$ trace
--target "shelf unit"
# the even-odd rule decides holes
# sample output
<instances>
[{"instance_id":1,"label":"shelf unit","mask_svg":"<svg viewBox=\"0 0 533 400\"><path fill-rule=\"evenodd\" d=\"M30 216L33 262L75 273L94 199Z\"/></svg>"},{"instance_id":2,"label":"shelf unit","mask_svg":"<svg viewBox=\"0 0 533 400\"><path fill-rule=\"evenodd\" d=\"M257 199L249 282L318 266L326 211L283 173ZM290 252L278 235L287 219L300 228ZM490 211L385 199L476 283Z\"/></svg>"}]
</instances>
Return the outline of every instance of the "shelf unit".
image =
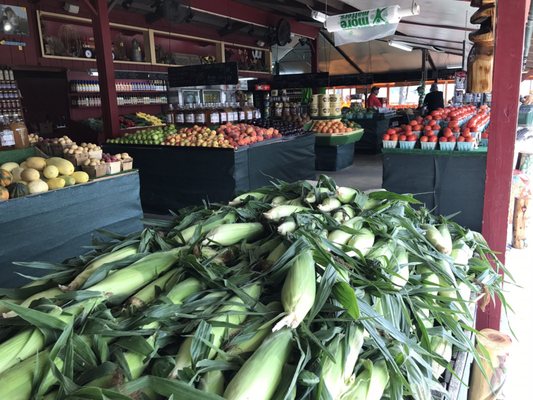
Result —
<instances>
[{"instance_id":1,"label":"shelf unit","mask_svg":"<svg viewBox=\"0 0 533 400\"><path fill-rule=\"evenodd\" d=\"M144 56L144 61L137 61L118 59L113 60L115 64L152 66L161 67L175 67L200 64L202 62L201 57L211 57L212 62L223 62L230 61L226 56L227 51L235 50L252 54L260 55L261 64L265 69L258 70L242 69L239 73L248 74L271 74L272 55L269 49L209 39L183 34L114 23L110 23L111 30L119 33L114 36L114 40L123 32L133 33L136 38L142 39L142 48ZM50 54L46 51L43 19L58 23L63 22L76 26L84 26L86 32L92 31L91 19L37 10L37 21L41 54L43 58L76 61L83 61L89 63L96 63L95 58L89 58ZM189 56L190 63L170 63L158 62L157 46L161 47L168 44L168 53L172 56L181 56L185 62ZM184 52L171 52L173 48ZM115 50L116 55L120 57L120 52ZM197 59L197 62L191 62Z\"/></svg>"}]
</instances>

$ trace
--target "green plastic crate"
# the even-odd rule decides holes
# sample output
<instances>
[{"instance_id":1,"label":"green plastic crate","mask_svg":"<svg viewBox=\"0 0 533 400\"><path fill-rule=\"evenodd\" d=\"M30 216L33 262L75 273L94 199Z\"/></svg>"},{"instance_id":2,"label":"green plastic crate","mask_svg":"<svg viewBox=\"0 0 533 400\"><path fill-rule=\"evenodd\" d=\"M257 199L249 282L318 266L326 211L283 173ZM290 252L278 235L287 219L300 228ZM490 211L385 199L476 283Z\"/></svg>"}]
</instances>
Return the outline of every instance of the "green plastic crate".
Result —
<instances>
[{"instance_id":1,"label":"green plastic crate","mask_svg":"<svg viewBox=\"0 0 533 400\"><path fill-rule=\"evenodd\" d=\"M338 135L320 134L315 134L315 145L328 145L333 146L346 144L358 142L362 137L365 129L359 129L347 134Z\"/></svg>"}]
</instances>

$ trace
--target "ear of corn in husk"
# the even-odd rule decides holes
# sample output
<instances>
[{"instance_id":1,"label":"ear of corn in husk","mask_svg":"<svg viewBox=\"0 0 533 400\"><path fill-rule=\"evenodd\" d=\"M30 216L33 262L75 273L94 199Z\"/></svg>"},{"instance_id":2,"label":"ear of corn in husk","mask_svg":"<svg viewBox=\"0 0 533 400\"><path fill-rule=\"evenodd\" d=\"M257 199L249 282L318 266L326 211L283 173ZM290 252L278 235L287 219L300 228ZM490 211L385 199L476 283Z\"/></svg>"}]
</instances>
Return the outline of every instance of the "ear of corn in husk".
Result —
<instances>
[{"instance_id":1,"label":"ear of corn in husk","mask_svg":"<svg viewBox=\"0 0 533 400\"><path fill-rule=\"evenodd\" d=\"M380 241L376 243L368 253L366 257L369 260L373 260L378 263L384 268L388 266L391 261L394 257L395 245L390 239L386 241Z\"/></svg>"},{"instance_id":2,"label":"ear of corn in husk","mask_svg":"<svg viewBox=\"0 0 533 400\"><path fill-rule=\"evenodd\" d=\"M355 235L353 235L350 239L347 244L348 247L352 249L359 251L348 251L347 254L352 257L359 257L359 254L366 257L374 245L375 235L369 230L365 228L361 228Z\"/></svg>"},{"instance_id":3,"label":"ear of corn in husk","mask_svg":"<svg viewBox=\"0 0 533 400\"><path fill-rule=\"evenodd\" d=\"M395 274L391 276L391 281L395 288L399 290L405 286L409 279L409 261L407 252L402 246L398 246L396 250L396 265L394 269Z\"/></svg>"},{"instance_id":4,"label":"ear of corn in husk","mask_svg":"<svg viewBox=\"0 0 533 400\"><path fill-rule=\"evenodd\" d=\"M92 260L78 276L63 289L70 291L76 290L81 287L94 272L102 266L106 264L119 261L124 259L132 255L137 254L138 250L138 246L133 245L131 246L127 246L109 253L104 254Z\"/></svg>"},{"instance_id":5,"label":"ear of corn in husk","mask_svg":"<svg viewBox=\"0 0 533 400\"><path fill-rule=\"evenodd\" d=\"M446 362L450 362L452 355L452 345L446 339L441 336L431 336L430 343L431 351L436 354L443 358ZM438 361L434 360L432 362L432 369L433 377L438 380L443 373L447 367L441 365Z\"/></svg>"},{"instance_id":6,"label":"ear of corn in husk","mask_svg":"<svg viewBox=\"0 0 533 400\"><path fill-rule=\"evenodd\" d=\"M272 265L279 260L280 257L287 251L288 247L284 242L281 242L268 256L265 261L266 261L267 265Z\"/></svg>"},{"instance_id":7,"label":"ear of corn in husk","mask_svg":"<svg viewBox=\"0 0 533 400\"><path fill-rule=\"evenodd\" d=\"M249 192L240 195L236 197L228 203L231 206L238 206L245 202L245 201L249 199L258 200L262 200L265 196L266 198L266 194L261 193L257 192Z\"/></svg>"},{"instance_id":8,"label":"ear of corn in husk","mask_svg":"<svg viewBox=\"0 0 533 400\"><path fill-rule=\"evenodd\" d=\"M296 256L285 279L281 294L282 304L287 315L276 324L273 330L275 331L287 326L293 328L297 328L303 320L314 304L316 292L316 280L315 265L312 252L311 250L305 250Z\"/></svg>"},{"instance_id":9,"label":"ear of corn in husk","mask_svg":"<svg viewBox=\"0 0 533 400\"><path fill-rule=\"evenodd\" d=\"M428 241L440 252L444 254L450 254L452 249L451 240L449 242L448 238L443 237L443 234L434 226L429 224L425 224L420 226L425 230L425 235ZM446 232L447 230L447 226L443 231ZM440 225L445 226L446 225Z\"/></svg>"},{"instance_id":10,"label":"ear of corn in husk","mask_svg":"<svg viewBox=\"0 0 533 400\"><path fill-rule=\"evenodd\" d=\"M285 204L287 205L282 205L274 207L267 212L263 214L266 219L273 221L278 221L283 218L288 217L296 213L301 211L308 210L308 208L300 205L295 205Z\"/></svg>"},{"instance_id":11,"label":"ear of corn in husk","mask_svg":"<svg viewBox=\"0 0 533 400\"><path fill-rule=\"evenodd\" d=\"M269 400L274 393L281 379L283 368L289 357L291 350L292 334L290 330L286 329L272 333L264 341L261 345L243 365L228 385L224 393L224 398L228 400Z\"/></svg>"},{"instance_id":12,"label":"ear of corn in husk","mask_svg":"<svg viewBox=\"0 0 533 400\"><path fill-rule=\"evenodd\" d=\"M171 270L161 276L147 285L138 292L133 296L128 299L128 304L132 307L132 311L134 311L145 306L149 303L155 300L155 298L162 292L169 287L167 285L173 285L178 277L179 271L177 270Z\"/></svg>"},{"instance_id":13,"label":"ear of corn in husk","mask_svg":"<svg viewBox=\"0 0 533 400\"><path fill-rule=\"evenodd\" d=\"M384 360L380 360L373 364L370 360L364 360L363 363L364 368L352 381L348 390L341 396L341 400L379 400L381 399L389 381L389 375L386 363Z\"/></svg>"},{"instance_id":14,"label":"ear of corn in husk","mask_svg":"<svg viewBox=\"0 0 533 400\"><path fill-rule=\"evenodd\" d=\"M174 237L175 241L180 244L187 244L193 237L198 228L202 235L210 231L219 226L226 224L230 224L234 223L238 219L234 213L228 213L223 217L219 218L212 221L199 224L195 224L184 229L178 234Z\"/></svg>"},{"instance_id":15,"label":"ear of corn in husk","mask_svg":"<svg viewBox=\"0 0 533 400\"><path fill-rule=\"evenodd\" d=\"M346 222L347 221L355 217L355 211L351 206L347 205L343 205L338 211L334 213L333 218L340 223Z\"/></svg>"},{"instance_id":16,"label":"ear of corn in husk","mask_svg":"<svg viewBox=\"0 0 533 400\"><path fill-rule=\"evenodd\" d=\"M18 304L22 307L29 307L33 301L39 300L44 298L45 299L53 299L57 296L63 293L63 291L56 287L51 288L35 294L29 297L25 300ZM3 318L11 318L17 315L14 311L10 311L2 314Z\"/></svg>"},{"instance_id":17,"label":"ear of corn in husk","mask_svg":"<svg viewBox=\"0 0 533 400\"><path fill-rule=\"evenodd\" d=\"M460 265L464 266L468 265L469 260L473 257L473 251L464 241L460 240L454 244L450 255L454 261L454 263Z\"/></svg>"},{"instance_id":18,"label":"ear of corn in husk","mask_svg":"<svg viewBox=\"0 0 533 400\"><path fill-rule=\"evenodd\" d=\"M285 236L295 231L297 227L297 226L296 222L292 220L288 220L279 225L277 230L279 234Z\"/></svg>"},{"instance_id":19,"label":"ear of corn in husk","mask_svg":"<svg viewBox=\"0 0 533 400\"><path fill-rule=\"evenodd\" d=\"M336 195L339 200L344 204L347 204L352 202L355 198L358 193L359 192L355 189L347 187L337 187L336 191Z\"/></svg>"},{"instance_id":20,"label":"ear of corn in husk","mask_svg":"<svg viewBox=\"0 0 533 400\"><path fill-rule=\"evenodd\" d=\"M445 254L450 254L452 250L453 246L452 238L447 225L446 223L442 223L438 228L439 231L443 239L443 245L445 249L443 252Z\"/></svg>"},{"instance_id":21,"label":"ear of corn in husk","mask_svg":"<svg viewBox=\"0 0 533 400\"><path fill-rule=\"evenodd\" d=\"M316 203L318 199L317 198L314 190L312 191L310 191L306 196L304 200L306 203L311 204ZM322 187L317 189L319 196L320 198L321 196L320 195L323 195L330 192L330 190Z\"/></svg>"},{"instance_id":22,"label":"ear of corn in husk","mask_svg":"<svg viewBox=\"0 0 533 400\"><path fill-rule=\"evenodd\" d=\"M320 204L318 205L318 209L323 212L330 212L342 206L342 204L339 199L338 199L334 197L328 197Z\"/></svg>"},{"instance_id":23,"label":"ear of corn in husk","mask_svg":"<svg viewBox=\"0 0 533 400\"><path fill-rule=\"evenodd\" d=\"M224 246L234 245L243 241L250 241L258 238L264 232L264 228L262 224L257 222L253 222L249 223L237 223L221 225L215 228L208 233L203 243L203 245L213 243Z\"/></svg>"},{"instance_id":24,"label":"ear of corn in husk","mask_svg":"<svg viewBox=\"0 0 533 400\"><path fill-rule=\"evenodd\" d=\"M273 207L285 204L288 200L286 197L282 196L277 196L272 199L271 204Z\"/></svg>"}]
</instances>

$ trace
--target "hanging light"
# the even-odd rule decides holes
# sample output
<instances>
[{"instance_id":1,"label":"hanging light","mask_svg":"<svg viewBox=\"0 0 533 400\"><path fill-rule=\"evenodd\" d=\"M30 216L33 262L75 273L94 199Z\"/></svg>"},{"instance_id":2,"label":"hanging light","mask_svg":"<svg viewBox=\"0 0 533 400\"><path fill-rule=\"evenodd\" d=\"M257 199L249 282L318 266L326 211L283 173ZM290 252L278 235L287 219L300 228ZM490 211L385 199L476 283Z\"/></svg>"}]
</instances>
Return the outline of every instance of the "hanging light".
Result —
<instances>
[{"instance_id":1,"label":"hanging light","mask_svg":"<svg viewBox=\"0 0 533 400\"><path fill-rule=\"evenodd\" d=\"M413 46L411 46L407 44L393 40L391 40L388 42L389 46L397 48L405 51L409 51L409 52L413 50Z\"/></svg>"}]
</instances>

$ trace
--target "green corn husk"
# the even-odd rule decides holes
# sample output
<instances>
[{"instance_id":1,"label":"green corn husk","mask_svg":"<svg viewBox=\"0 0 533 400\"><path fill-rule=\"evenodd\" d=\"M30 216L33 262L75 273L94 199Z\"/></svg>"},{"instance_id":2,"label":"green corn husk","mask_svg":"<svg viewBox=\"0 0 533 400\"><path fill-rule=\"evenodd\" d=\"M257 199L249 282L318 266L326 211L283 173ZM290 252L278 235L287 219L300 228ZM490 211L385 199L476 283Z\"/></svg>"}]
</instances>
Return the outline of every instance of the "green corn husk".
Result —
<instances>
[{"instance_id":1,"label":"green corn husk","mask_svg":"<svg viewBox=\"0 0 533 400\"><path fill-rule=\"evenodd\" d=\"M440 225L438 229L443 239L443 244L445 248L444 254L450 254L453 248L453 244L451 235L447 226L444 222L443 224Z\"/></svg>"},{"instance_id":2,"label":"green corn husk","mask_svg":"<svg viewBox=\"0 0 533 400\"><path fill-rule=\"evenodd\" d=\"M266 219L272 221L279 221L280 219L288 217L292 215L301 211L308 210L308 208L300 205L295 205L285 204L287 205L282 205L274 207L267 212L263 214Z\"/></svg>"},{"instance_id":3,"label":"green corn husk","mask_svg":"<svg viewBox=\"0 0 533 400\"><path fill-rule=\"evenodd\" d=\"M347 187L338 187L336 190L336 195L339 200L344 204L348 204L352 202L354 200L358 193L359 192L355 189Z\"/></svg>"},{"instance_id":4,"label":"green corn husk","mask_svg":"<svg viewBox=\"0 0 533 400\"><path fill-rule=\"evenodd\" d=\"M243 300L238 296L234 296L227 301L231 304L222 306L217 312L218 315L209 320L209 322L224 322L233 325L240 325L246 320L247 316L245 313L247 308ZM192 337L187 337L179 349L176 358L175 366L170 375L171 378L176 378L179 371L192 366L192 360L190 351L193 339ZM230 331L230 328L222 326L213 326L211 330L211 344L215 347L210 349L208 357L211 360L216 354L215 348L220 348L223 341ZM258 284L254 284L243 289L252 299L257 300L261 293L261 286Z\"/></svg>"},{"instance_id":5,"label":"green corn husk","mask_svg":"<svg viewBox=\"0 0 533 400\"><path fill-rule=\"evenodd\" d=\"M143 288L133 296L128 299L127 303L131 307L131 311L137 310L145 306L155 300L158 294L166 290L169 286L173 286L176 281L178 277L179 271L175 270L171 270L161 276Z\"/></svg>"},{"instance_id":6,"label":"green corn husk","mask_svg":"<svg viewBox=\"0 0 533 400\"><path fill-rule=\"evenodd\" d=\"M393 241L390 240L386 241L381 241L375 244L372 248L367 255L366 259L373 260L379 263L382 267L386 268L393 259L395 254L396 246Z\"/></svg>"},{"instance_id":7,"label":"green corn husk","mask_svg":"<svg viewBox=\"0 0 533 400\"><path fill-rule=\"evenodd\" d=\"M265 261L266 261L267 265L272 265L277 262L282 255L287 251L288 247L284 242L281 242L268 256Z\"/></svg>"},{"instance_id":8,"label":"green corn husk","mask_svg":"<svg viewBox=\"0 0 533 400\"><path fill-rule=\"evenodd\" d=\"M30 306L32 302L37 300L44 299L52 299L57 296L63 293L62 289L56 288L51 288L35 294L29 297L18 305L26 308ZM11 318L17 315L14 311L7 311L2 314L3 318Z\"/></svg>"},{"instance_id":9,"label":"green corn husk","mask_svg":"<svg viewBox=\"0 0 533 400\"><path fill-rule=\"evenodd\" d=\"M260 200L264 199L266 196L266 194L257 192L249 192L240 195L236 197L228 203L231 206L238 206L244 203L247 199Z\"/></svg>"},{"instance_id":10,"label":"green corn husk","mask_svg":"<svg viewBox=\"0 0 533 400\"><path fill-rule=\"evenodd\" d=\"M291 220L288 220L279 225L277 230L280 235L285 236L293 232L297 229L297 225L295 221Z\"/></svg>"},{"instance_id":11,"label":"green corn husk","mask_svg":"<svg viewBox=\"0 0 533 400\"><path fill-rule=\"evenodd\" d=\"M57 381L51 370L48 372L41 385L41 393L36 396L31 396L38 394L33 393L33 382L35 374L40 369L39 366L43 366L46 363L49 356L49 352L45 350L19 363L0 375L0 380L2 383L0 386L0 399L23 400L42 398L42 394L46 393ZM57 358L53 361L57 368L61 369L63 365L61 359Z\"/></svg>"},{"instance_id":12,"label":"green corn husk","mask_svg":"<svg viewBox=\"0 0 533 400\"><path fill-rule=\"evenodd\" d=\"M260 400L270 400L274 393L281 379L283 368L289 357L291 350L292 332L287 329L283 329L270 335L243 365L228 385L224 393L224 398L228 400L243 400L247 399Z\"/></svg>"},{"instance_id":13,"label":"green corn husk","mask_svg":"<svg viewBox=\"0 0 533 400\"><path fill-rule=\"evenodd\" d=\"M286 197L282 196L277 196L273 198L271 202L271 206L276 207L287 203L288 199Z\"/></svg>"},{"instance_id":14,"label":"green corn husk","mask_svg":"<svg viewBox=\"0 0 533 400\"><path fill-rule=\"evenodd\" d=\"M204 374L204 375L200 380L199 385L199 389L205 392L215 394L219 396L223 395L225 387L225 379L222 370L213 370L215 371L210 371Z\"/></svg>"},{"instance_id":15,"label":"green corn husk","mask_svg":"<svg viewBox=\"0 0 533 400\"><path fill-rule=\"evenodd\" d=\"M346 222L351 219L355 217L355 211L351 206L347 205L343 205L340 210L336 212L333 216L334 219L340 223Z\"/></svg>"},{"instance_id":16,"label":"green corn husk","mask_svg":"<svg viewBox=\"0 0 533 400\"><path fill-rule=\"evenodd\" d=\"M316 191L310 191L306 196L304 200L306 203L311 204L315 203L317 202L317 198L315 192ZM322 187L318 189L318 192L319 196L330 192L330 190Z\"/></svg>"},{"instance_id":17,"label":"green corn husk","mask_svg":"<svg viewBox=\"0 0 533 400\"><path fill-rule=\"evenodd\" d=\"M74 291L81 287L94 272L102 266L106 264L119 261L137 253L138 251L138 245L131 245L123 248L103 255L98 257L91 261L79 275L64 288L63 289L70 291Z\"/></svg>"},{"instance_id":18,"label":"green corn husk","mask_svg":"<svg viewBox=\"0 0 533 400\"><path fill-rule=\"evenodd\" d=\"M226 224L230 224L234 223L237 219L236 214L232 213L228 213L223 217L208 223L204 223L196 224L184 229L172 239L179 244L188 244L193 237L198 228L202 236L203 235L219 226Z\"/></svg>"},{"instance_id":19,"label":"green corn husk","mask_svg":"<svg viewBox=\"0 0 533 400\"><path fill-rule=\"evenodd\" d=\"M328 234L328 240L339 247L339 248L343 245L347 244L350 239L354 236L350 233L345 232L342 230L335 230Z\"/></svg>"},{"instance_id":20,"label":"green corn husk","mask_svg":"<svg viewBox=\"0 0 533 400\"><path fill-rule=\"evenodd\" d=\"M442 233L435 227L429 224L425 224L420 226L425 230L425 235L428 241L440 252L444 254L450 254L452 249L451 246L451 241L448 241L448 238L443 237Z\"/></svg>"},{"instance_id":21,"label":"green corn husk","mask_svg":"<svg viewBox=\"0 0 533 400\"><path fill-rule=\"evenodd\" d=\"M181 247L170 251L153 253L146 256L127 267L117 271L110 275L100 282L90 287L89 290L103 292L111 304L118 304L139 289L170 269L176 262L179 258L182 251Z\"/></svg>"},{"instance_id":22,"label":"green corn husk","mask_svg":"<svg viewBox=\"0 0 533 400\"><path fill-rule=\"evenodd\" d=\"M382 397L389 380L389 375L386 363L383 359L373 364L370 360L364 360L363 362L364 370L355 377L348 390L341 396L340 400L380 400Z\"/></svg>"},{"instance_id":23,"label":"green corn husk","mask_svg":"<svg viewBox=\"0 0 533 400\"><path fill-rule=\"evenodd\" d=\"M429 309L425 308L418 308L414 311L426 329L432 328L434 325L434 319L431 315Z\"/></svg>"},{"instance_id":24,"label":"green corn husk","mask_svg":"<svg viewBox=\"0 0 533 400\"><path fill-rule=\"evenodd\" d=\"M372 199L367 199L362 208L363 211L367 211L372 209L376 207L381 204L381 202L380 200Z\"/></svg>"},{"instance_id":25,"label":"green corn husk","mask_svg":"<svg viewBox=\"0 0 533 400\"><path fill-rule=\"evenodd\" d=\"M223 246L229 246L234 245L243 241L251 241L256 239L263 234L264 228L262 224L257 222L250 223L236 223L221 225L215 228L208 233L203 243L204 245L214 243Z\"/></svg>"},{"instance_id":26,"label":"green corn husk","mask_svg":"<svg viewBox=\"0 0 533 400\"><path fill-rule=\"evenodd\" d=\"M343 374L344 382L347 383L353 373L359 357L364 341L366 331L362 326L353 324L348 327L346 336L342 344L344 348L344 359Z\"/></svg>"},{"instance_id":27,"label":"green corn husk","mask_svg":"<svg viewBox=\"0 0 533 400\"><path fill-rule=\"evenodd\" d=\"M463 266L467 266L470 260L473 256L473 251L464 241L460 240L453 245L452 253L450 254L455 264Z\"/></svg>"},{"instance_id":28,"label":"green corn husk","mask_svg":"<svg viewBox=\"0 0 533 400\"><path fill-rule=\"evenodd\" d=\"M316 292L316 280L315 265L312 252L311 250L304 250L296 257L291 266L285 280L281 293L282 304L287 315L278 322L273 329L275 331L287 326L294 329L298 327L314 304Z\"/></svg>"},{"instance_id":29,"label":"green corn husk","mask_svg":"<svg viewBox=\"0 0 533 400\"><path fill-rule=\"evenodd\" d=\"M440 336L431 336L430 343L431 351L436 354L443 358L448 364L451 360L452 354L452 345L444 338ZM434 378L438 380L447 368L434 360L432 362L432 373Z\"/></svg>"},{"instance_id":30,"label":"green corn husk","mask_svg":"<svg viewBox=\"0 0 533 400\"><path fill-rule=\"evenodd\" d=\"M391 283L394 285L395 289L399 290L405 286L409 279L409 263L408 254L406 250L402 247L398 246L396 250L396 258L395 275L391 275Z\"/></svg>"},{"instance_id":31,"label":"green corn husk","mask_svg":"<svg viewBox=\"0 0 533 400\"><path fill-rule=\"evenodd\" d=\"M342 206L342 204L339 199L338 199L334 197L327 197L322 203L318 205L318 209L323 212L330 212Z\"/></svg>"},{"instance_id":32,"label":"green corn husk","mask_svg":"<svg viewBox=\"0 0 533 400\"><path fill-rule=\"evenodd\" d=\"M357 250L364 256L368 255L374 245L375 240L375 236L369 229L363 228L358 231L358 233L352 236L348 242L347 246L352 249ZM352 257L359 257L359 254L355 251L348 251L347 254Z\"/></svg>"}]
</instances>

